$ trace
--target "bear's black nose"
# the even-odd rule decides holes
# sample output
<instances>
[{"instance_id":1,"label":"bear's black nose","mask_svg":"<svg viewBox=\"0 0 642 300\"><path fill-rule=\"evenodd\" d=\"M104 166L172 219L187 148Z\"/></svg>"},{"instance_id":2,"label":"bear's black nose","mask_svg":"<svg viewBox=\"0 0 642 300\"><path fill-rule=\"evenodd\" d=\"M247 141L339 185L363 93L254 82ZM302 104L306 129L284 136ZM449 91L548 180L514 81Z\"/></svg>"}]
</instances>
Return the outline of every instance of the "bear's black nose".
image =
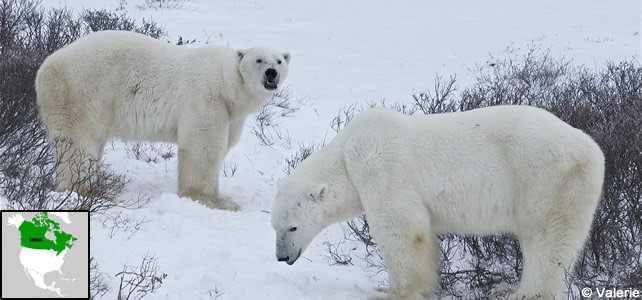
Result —
<instances>
[{"instance_id":1,"label":"bear's black nose","mask_svg":"<svg viewBox=\"0 0 642 300\"><path fill-rule=\"evenodd\" d=\"M287 261L285 262L289 261L289 256L285 257L278 257L278 260L279 262L283 261Z\"/></svg>"},{"instance_id":2,"label":"bear's black nose","mask_svg":"<svg viewBox=\"0 0 642 300\"><path fill-rule=\"evenodd\" d=\"M278 74L276 70L274 68L270 68L266 70L265 73L266 78L271 79L276 78Z\"/></svg>"}]
</instances>

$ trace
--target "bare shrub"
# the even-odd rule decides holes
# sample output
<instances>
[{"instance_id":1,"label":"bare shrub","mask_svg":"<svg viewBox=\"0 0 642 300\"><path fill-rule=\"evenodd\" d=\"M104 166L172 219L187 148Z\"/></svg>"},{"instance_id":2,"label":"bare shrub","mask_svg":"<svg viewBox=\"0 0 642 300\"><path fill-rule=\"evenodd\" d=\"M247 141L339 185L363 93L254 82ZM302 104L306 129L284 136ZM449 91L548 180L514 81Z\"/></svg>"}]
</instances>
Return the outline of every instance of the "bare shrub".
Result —
<instances>
[{"instance_id":1,"label":"bare shrub","mask_svg":"<svg viewBox=\"0 0 642 300\"><path fill-rule=\"evenodd\" d=\"M118 0L118 6L114 9L117 11L121 11L126 10L127 2L127 0Z\"/></svg>"},{"instance_id":2,"label":"bare shrub","mask_svg":"<svg viewBox=\"0 0 642 300\"><path fill-rule=\"evenodd\" d=\"M456 95L455 77L445 80L438 78L433 91L415 93L411 104L387 104L384 100L369 103L370 107L389 107L407 114L428 114L461 111L496 105L530 105L546 109L568 123L592 136L602 149L606 158L606 170L603 194L586 247L580 254L573 270L567 270L568 299L581 299L578 293L584 287L595 289L599 287L633 287L642 285L642 200L642 86L642 68L637 61L609 62L603 70L592 70L572 66L567 60L553 59L549 51L531 46L524 56L514 51L508 51L508 58L478 69L475 84ZM523 264L519 243L510 235L498 234L486 237L447 235L439 236L443 258L438 295L444 297L487 298L502 284L516 284L521 276ZM370 235L366 218L363 216L346 224L351 233L346 236L366 244L366 260L381 255ZM362 109L350 106L340 111L331 123L331 128L338 132ZM369 263L376 271L386 267Z\"/></svg>"},{"instance_id":3,"label":"bare shrub","mask_svg":"<svg viewBox=\"0 0 642 300\"><path fill-rule=\"evenodd\" d=\"M184 41L182 36L180 36L176 44L177 45L179 46L192 44L196 43L196 39L191 39L193 40L185 39Z\"/></svg>"},{"instance_id":4,"label":"bare shrub","mask_svg":"<svg viewBox=\"0 0 642 300\"><path fill-rule=\"evenodd\" d=\"M330 128L337 133L342 129L354 118L355 112L358 108L357 104L353 104L339 110L337 114L334 118L330 123Z\"/></svg>"},{"instance_id":5,"label":"bare shrub","mask_svg":"<svg viewBox=\"0 0 642 300\"><path fill-rule=\"evenodd\" d=\"M127 238L128 240L132 237L141 229L142 225L149 222L146 217L140 218L133 218L125 214L121 210L117 213L106 214L102 219L102 223L103 227L108 229L108 235L110 239L120 232L128 232L129 234Z\"/></svg>"},{"instance_id":6,"label":"bare shrub","mask_svg":"<svg viewBox=\"0 0 642 300\"><path fill-rule=\"evenodd\" d=\"M160 272L156 257L148 253L143 256L140 266L130 266L124 265L122 271L115 274L116 277L120 276L120 281L118 297L119 300L132 299L138 300L155 291L160 288L167 274Z\"/></svg>"},{"instance_id":7,"label":"bare shrub","mask_svg":"<svg viewBox=\"0 0 642 300\"><path fill-rule=\"evenodd\" d=\"M176 147L174 144L160 143L134 142L127 142L125 150L127 152L128 156L131 155L137 160L149 163L157 163L161 162L161 159L166 162L176 156Z\"/></svg>"},{"instance_id":8,"label":"bare shrub","mask_svg":"<svg viewBox=\"0 0 642 300\"><path fill-rule=\"evenodd\" d=\"M457 89L456 81L456 77L452 76L445 80L439 74L435 79L433 91L428 90L416 92L412 94L413 101L409 103L387 103L385 98L378 101L369 101L366 106L353 104L340 109L337 114L330 123L330 128L337 133L346 126L354 117L357 114L371 108L380 107L392 109L407 115L413 115L417 113L429 114L438 113L454 112L458 110L457 101L455 93Z\"/></svg>"},{"instance_id":9,"label":"bare shrub","mask_svg":"<svg viewBox=\"0 0 642 300\"><path fill-rule=\"evenodd\" d=\"M234 177L238 169L238 164L236 163L234 163L228 166L224 161L222 169L224 177Z\"/></svg>"},{"instance_id":10,"label":"bare shrub","mask_svg":"<svg viewBox=\"0 0 642 300\"><path fill-rule=\"evenodd\" d=\"M90 299L95 299L102 298L110 289L105 280L106 275L98 269L98 264L95 260L94 257L90 257Z\"/></svg>"},{"instance_id":11,"label":"bare shrub","mask_svg":"<svg viewBox=\"0 0 642 300\"><path fill-rule=\"evenodd\" d=\"M426 114L453 112L457 111L455 93L457 88L456 84L456 76L451 76L447 81L443 81L442 77L437 76L435 80L433 92L429 90L423 91L412 95L414 101L412 109L406 114L412 114L417 111Z\"/></svg>"},{"instance_id":12,"label":"bare shrub","mask_svg":"<svg viewBox=\"0 0 642 300\"><path fill-rule=\"evenodd\" d=\"M166 36L167 34L168 33L153 20L146 21L145 18L142 18L141 23L141 25L137 27L134 31L151 37L157 39L161 39L161 38Z\"/></svg>"},{"instance_id":13,"label":"bare shrub","mask_svg":"<svg viewBox=\"0 0 642 300\"><path fill-rule=\"evenodd\" d=\"M373 251L376 251L376 243L374 239L370 233L367 219L365 215L363 215L350 221L346 222L346 224L349 230L348 236L355 240L360 242L365 245L367 254L372 254Z\"/></svg>"},{"instance_id":14,"label":"bare shrub","mask_svg":"<svg viewBox=\"0 0 642 300\"><path fill-rule=\"evenodd\" d=\"M162 9L176 9L183 8L184 4L188 1L186 0L144 0L144 1L143 5L136 6L140 9L155 9L153 10Z\"/></svg>"},{"instance_id":15,"label":"bare shrub","mask_svg":"<svg viewBox=\"0 0 642 300\"><path fill-rule=\"evenodd\" d=\"M107 30L121 30L132 31L144 34L156 39L166 36L165 30L157 25L157 23L153 21L147 21L143 18L140 26L137 26L135 20L129 18L124 12L120 14L103 9L101 10L85 10L82 12L80 17L84 24L85 29L85 33Z\"/></svg>"},{"instance_id":16,"label":"bare shrub","mask_svg":"<svg viewBox=\"0 0 642 300\"><path fill-rule=\"evenodd\" d=\"M344 253L341 246L345 241L341 241L337 243L332 243L326 240L323 244L328 255L328 259L331 265L352 265L352 258L350 252Z\"/></svg>"},{"instance_id":17,"label":"bare shrub","mask_svg":"<svg viewBox=\"0 0 642 300\"><path fill-rule=\"evenodd\" d=\"M7 155L7 159L0 166L0 171L4 171L0 177L0 184L3 188L3 196L7 198L7 206L11 209L57 210L61 209L74 210L88 210L91 214L102 214L114 207L129 208L138 208L147 204L149 198L141 195L137 198L127 199L118 199L128 181L124 176L117 175L104 164L100 164L96 167L87 167L87 162L92 160L91 156L86 153L71 148L69 143L61 138L54 146L59 157L66 157L68 152L72 152L73 161L53 161L53 154L48 145L43 145L34 152L12 152L16 149L25 150L18 148L12 148L0 155ZM62 163L72 170L72 183L71 190L57 193L51 191L55 185L56 167ZM82 190L80 194L73 192Z\"/></svg>"},{"instance_id":18,"label":"bare shrub","mask_svg":"<svg viewBox=\"0 0 642 300\"><path fill-rule=\"evenodd\" d=\"M209 294L210 299L215 300L219 299L225 292L221 291L220 292L216 286L214 288L208 291L208 296Z\"/></svg>"},{"instance_id":19,"label":"bare shrub","mask_svg":"<svg viewBox=\"0 0 642 300\"><path fill-rule=\"evenodd\" d=\"M284 159L285 165L283 171L289 176L293 170L304 160L310 156L314 152L322 148L324 146L317 144L311 143L307 145L303 144L299 144L299 150L293 155L289 157Z\"/></svg>"},{"instance_id":20,"label":"bare shrub","mask_svg":"<svg viewBox=\"0 0 642 300\"><path fill-rule=\"evenodd\" d=\"M135 29L136 25L135 21L130 19L126 17L125 13L119 14L102 9L103 10L84 10L81 15L82 20L86 23L89 29L93 32L105 30L121 30L132 31Z\"/></svg>"},{"instance_id":21,"label":"bare shrub","mask_svg":"<svg viewBox=\"0 0 642 300\"><path fill-rule=\"evenodd\" d=\"M386 267L381 253L377 247L376 242L370 233L368 222L366 216L361 216L349 221L342 225L345 239L362 243L365 247L365 255L362 257L358 257L365 261L368 269L376 274L385 271Z\"/></svg>"},{"instance_id":22,"label":"bare shrub","mask_svg":"<svg viewBox=\"0 0 642 300\"><path fill-rule=\"evenodd\" d=\"M498 61L490 66L480 67L476 72L476 82L473 87L463 90L460 96L459 105L459 110L463 111L481 107L500 105L527 105L540 107L550 110L554 104L560 101L565 102L569 99L558 98L558 94L569 84L579 79L579 73L584 72L571 66L569 61L562 59L557 60L552 57L549 49L543 50L532 44L524 55L511 49L507 50L507 58L502 60L492 59Z\"/></svg>"},{"instance_id":23,"label":"bare shrub","mask_svg":"<svg viewBox=\"0 0 642 300\"><path fill-rule=\"evenodd\" d=\"M287 133L283 133L279 127L282 118L288 117L297 112L304 103L300 100L295 100L292 95L292 91L286 87L276 92L266 105L259 109L252 125L250 125L252 134L256 136L262 146L272 146L277 140L281 140L285 142L284 146L291 145L291 139Z\"/></svg>"},{"instance_id":24,"label":"bare shrub","mask_svg":"<svg viewBox=\"0 0 642 300\"><path fill-rule=\"evenodd\" d=\"M430 99L428 98L416 97L415 102L409 103L400 102L388 103L385 98L378 101L369 101L367 104L367 108L371 108L380 107L395 110L404 114L408 115L412 115L417 112L416 101L418 99ZM364 111L364 107L360 107L359 112ZM414 99L416 95L413 95Z\"/></svg>"}]
</instances>

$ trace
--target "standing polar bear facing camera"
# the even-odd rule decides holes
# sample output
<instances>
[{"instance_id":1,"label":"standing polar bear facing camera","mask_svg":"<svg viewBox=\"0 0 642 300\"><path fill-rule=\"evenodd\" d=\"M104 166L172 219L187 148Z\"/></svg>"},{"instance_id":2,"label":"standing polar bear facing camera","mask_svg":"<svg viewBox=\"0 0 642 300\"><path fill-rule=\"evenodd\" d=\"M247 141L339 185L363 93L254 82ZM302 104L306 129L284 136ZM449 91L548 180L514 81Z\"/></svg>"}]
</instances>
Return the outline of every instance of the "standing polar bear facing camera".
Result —
<instances>
[{"instance_id":1,"label":"standing polar bear facing camera","mask_svg":"<svg viewBox=\"0 0 642 300\"><path fill-rule=\"evenodd\" d=\"M590 137L543 110L525 106L498 106L462 112L423 116L408 116L386 109L373 109L359 115L324 148L311 156L280 184L272 212L272 225L276 232L276 255L278 260L294 264L316 234L329 224L352 218L365 212L371 231L387 265L390 285L387 296L378 299L419 299L433 292L439 278L440 255L437 234L445 233L486 235L496 233L513 233L520 242L524 264L521 282L509 299L552 299L560 294L566 270L571 270L578 252L582 249L601 195L604 172L604 157L599 147Z\"/></svg>"},{"instance_id":2,"label":"standing polar bear facing camera","mask_svg":"<svg viewBox=\"0 0 642 300\"><path fill-rule=\"evenodd\" d=\"M239 50L217 46L194 48L179 47L136 33L124 31L102 31L90 34L55 52L44 61L37 74L36 81L37 99L41 116L47 127L51 143L61 138L69 141L72 149L58 153L58 191L72 189L82 194L88 188L73 182L73 178L87 174L88 168L95 167L95 162L84 162L81 168L74 167L72 154L82 151L90 155L93 161L100 161L105 143L114 136L129 140L160 141L178 143L178 194L197 200L211 208L238 210L238 205L219 196L218 174L224 155L238 141L247 116L268 102L287 75L290 55L265 48L254 48Z\"/></svg>"}]
</instances>

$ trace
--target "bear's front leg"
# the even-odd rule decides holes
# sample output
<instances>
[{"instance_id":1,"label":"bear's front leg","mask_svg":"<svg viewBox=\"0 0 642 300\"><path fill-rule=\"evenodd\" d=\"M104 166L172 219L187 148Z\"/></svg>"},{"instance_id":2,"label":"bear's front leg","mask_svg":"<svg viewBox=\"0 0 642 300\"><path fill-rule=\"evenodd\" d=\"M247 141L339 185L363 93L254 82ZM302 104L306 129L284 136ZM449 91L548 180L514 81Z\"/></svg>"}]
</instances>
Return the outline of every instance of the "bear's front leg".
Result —
<instances>
[{"instance_id":1,"label":"bear's front leg","mask_svg":"<svg viewBox=\"0 0 642 300\"><path fill-rule=\"evenodd\" d=\"M246 118L245 117L240 119L233 122L231 122L229 130L228 143L227 147L227 151L228 153L230 149L237 144L239 140L243 130Z\"/></svg>"},{"instance_id":2,"label":"bear's front leg","mask_svg":"<svg viewBox=\"0 0 642 300\"><path fill-rule=\"evenodd\" d=\"M179 165L178 183L180 196L189 197L211 208L235 211L240 210L240 206L232 201L225 199L219 195L219 171L227 149L229 126L225 118L214 118L210 115L193 118L179 130L179 149L178 153Z\"/></svg>"},{"instance_id":3,"label":"bear's front leg","mask_svg":"<svg viewBox=\"0 0 642 300\"><path fill-rule=\"evenodd\" d=\"M419 202L419 198L411 196L412 192L396 190L397 195L372 195L366 200L362 199L371 232L381 251L388 270L390 286L387 290L379 289L388 292L386 296L372 298L386 300L398 299L411 300L419 300L424 299L424 295L432 292L439 278L440 253L437 241L437 235L432 231L427 210Z\"/></svg>"}]
</instances>

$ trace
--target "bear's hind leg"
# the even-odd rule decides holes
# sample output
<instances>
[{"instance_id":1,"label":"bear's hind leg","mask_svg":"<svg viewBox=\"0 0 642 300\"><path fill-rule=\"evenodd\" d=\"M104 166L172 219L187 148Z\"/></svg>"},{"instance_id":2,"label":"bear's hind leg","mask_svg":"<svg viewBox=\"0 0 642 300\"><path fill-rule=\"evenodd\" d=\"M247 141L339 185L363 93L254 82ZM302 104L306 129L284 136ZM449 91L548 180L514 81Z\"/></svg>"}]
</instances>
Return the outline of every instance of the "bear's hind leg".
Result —
<instances>
[{"instance_id":1,"label":"bear's hind leg","mask_svg":"<svg viewBox=\"0 0 642 300\"><path fill-rule=\"evenodd\" d=\"M97 180L100 166L100 162L104 148L105 140L95 140L87 138L77 138L63 137L59 136L52 139L53 152L56 162L56 172L57 192L63 192L69 190L84 196L88 195L91 191L91 182Z\"/></svg>"},{"instance_id":2,"label":"bear's hind leg","mask_svg":"<svg viewBox=\"0 0 642 300\"><path fill-rule=\"evenodd\" d=\"M518 235L523 256L524 265L523 272L518 289L509 299L527 299L550 300L562 297L559 293L563 286L566 273L572 273L574 260L584 244L585 236L589 229L590 224L579 224L575 222L573 214L578 212L570 213L551 213L551 218L546 222L539 222L539 224L530 224L531 229Z\"/></svg>"},{"instance_id":3,"label":"bear's hind leg","mask_svg":"<svg viewBox=\"0 0 642 300\"><path fill-rule=\"evenodd\" d=\"M544 193L538 193L539 200L544 203L550 203L548 211L535 208L529 208L530 213L523 213L520 219L529 220L528 224L523 224L517 233L522 250L524 263L523 273L517 290L509 299L558 299L565 296L560 294L567 273L573 273L574 263L586 240L601 193L601 183L594 183L593 178L597 176L589 170L579 169L580 172L572 173L563 177L557 188L548 195Z\"/></svg>"},{"instance_id":4,"label":"bear's hind leg","mask_svg":"<svg viewBox=\"0 0 642 300\"><path fill-rule=\"evenodd\" d=\"M554 299L561 288L565 277L565 272L571 272L575 249L564 244L565 242L550 236L534 236L527 238L520 238L520 245L522 250L524 262L523 272L518 289L514 294L510 295L509 299L525 299L550 300Z\"/></svg>"}]
</instances>

